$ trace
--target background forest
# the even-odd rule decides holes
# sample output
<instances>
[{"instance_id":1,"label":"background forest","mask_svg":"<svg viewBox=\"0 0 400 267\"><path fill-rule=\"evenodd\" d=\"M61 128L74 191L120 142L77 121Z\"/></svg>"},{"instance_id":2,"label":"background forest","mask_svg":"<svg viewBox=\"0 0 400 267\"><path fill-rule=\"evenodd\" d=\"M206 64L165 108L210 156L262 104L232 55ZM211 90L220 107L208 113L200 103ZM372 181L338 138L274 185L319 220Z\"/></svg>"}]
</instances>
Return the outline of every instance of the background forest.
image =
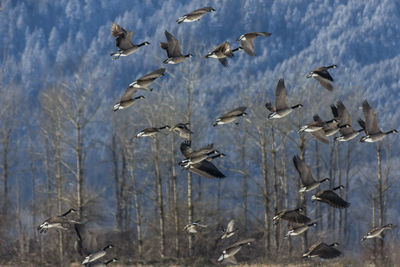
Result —
<instances>
[{"instance_id":1,"label":"background forest","mask_svg":"<svg viewBox=\"0 0 400 267\"><path fill-rule=\"evenodd\" d=\"M357 138L349 142L322 144L307 134L296 134L299 127L311 121L316 112L325 120L331 119L330 105L341 99L351 113L355 129L357 118L362 117L361 102L366 99L377 112L379 125L384 131L400 128L400 112L396 109L400 103L400 2L396 0L361 1L357 0L272 0L266 1L246 0L185 1L171 0L120 1L82 0L1 0L0 23L0 108L0 265L65 266L83 259L74 251L75 231L51 231L42 235L35 229L47 218L75 207L91 234L90 246L93 250L101 249L110 241L114 246L109 255L118 257L121 264L149 263L196 265L215 264L223 248L232 241L217 243L218 228L234 218L239 231L234 238L258 236L256 243L238 253L237 261L251 263L302 263L301 254L315 242L339 242L343 256L337 260L352 263L380 262L389 265L399 261L399 233L397 228L387 233L383 242L359 241L372 226L399 222L400 161L398 135L391 135L379 143L360 143ZM139 131L148 127L172 126L181 122L190 122L193 148L211 143L227 156L216 162L226 179L207 179L181 169L177 164L184 158L178 149L182 139L172 133L159 135L155 138L134 138ZM311 192L302 199L298 193L300 179L291 160L295 154L303 156L317 180L330 177L330 182L321 186L324 190L341 184L346 187L338 193L352 205L344 210L329 208L323 204L311 203ZM239 51L225 69L217 60L203 57L226 40L235 48L238 36L251 31L271 32L271 37L255 39L255 57ZM272 217L283 208L293 209L304 204L308 216L319 223L304 236L283 240L287 223L273 224ZM153 92L140 91L146 97L127 109L113 113L112 108L130 82L162 66L167 72L152 85ZM289 104L301 103L305 106L279 121L267 121L266 101L274 101L275 87L280 78L285 78ZM110 53L116 51L115 42L109 31L113 22L133 32L133 43L151 42L132 55L112 60ZM162 65L166 55L158 44L165 41L165 29L177 37L184 53L192 53L194 57L176 65ZM329 71L335 80L335 90L331 93L306 76L314 68L337 63L338 68ZM239 125L231 124L212 127L215 118L239 106L247 106L248 120L239 119ZM216 11L193 23L176 24L176 18L203 6L212 6ZM187 223L198 220L209 226L203 232L191 236L182 230Z\"/></svg>"}]
</instances>

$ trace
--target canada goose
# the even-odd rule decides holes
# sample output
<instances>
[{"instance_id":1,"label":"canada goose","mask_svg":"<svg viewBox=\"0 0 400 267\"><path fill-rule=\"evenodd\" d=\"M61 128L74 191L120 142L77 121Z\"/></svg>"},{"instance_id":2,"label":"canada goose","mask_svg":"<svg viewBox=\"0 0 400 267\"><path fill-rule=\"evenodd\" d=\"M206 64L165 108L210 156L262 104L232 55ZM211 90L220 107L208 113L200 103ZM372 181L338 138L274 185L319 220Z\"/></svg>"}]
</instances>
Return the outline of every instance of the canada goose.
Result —
<instances>
[{"instance_id":1,"label":"canada goose","mask_svg":"<svg viewBox=\"0 0 400 267\"><path fill-rule=\"evenodd\" d=\"M294 109L299 108L304 106L302 104L298 104L291 107L288 107L287 103L286 102L287 92L286 94L286 89L283 78L280 78L278 82L276 87L275 96L275 106L274 106L269 102L265 103L266 108L271 112L268 116L268 119L277 119L282 118L286 116L291 113Z\"/></svg>"},{"instance_id":2,"label":"canada goose","mask_svg":"<svg viewBox=\"0 0 400 267\"><path fill-rule=\"evenodd\" d=\"M256 37L261 36L267 37L272 35L270 34L272 33L260 32L252 32L241 35L236 41L241 41L241 46L245 51L248 55L252 56L256 55L254 53L254 46L253 41Z\"/></svg>"},{"instance_id":3,"label":"canada goose","mask_svg":"<svg viewBox=\"0 0 400 267\"><path fill-rule=\"evenodd\" d=\"M110 54L113 56L113 59L117 59L121 56L127 56L135 52L142 46L148 45L151 43L147 42L147 41L137 45L133 44L132 39L133 32L131 31L127 31L124 29L119 25L115 23L113 23L111 28L111 32L112 36L116 37L116 46L120 49L116 52Z\"/></svg>"},{"instance_id":4,"label":"canada goose","mask_svg":"<svg viewBox=\"0 0 400 267\"><path fill-rule=\"evenodd\" d=\"M326 121L324 127L323 125L323 129L325 136L331 136L335 134L339 131L339 123L340 123L338 110L336 106L333 103L330 107L334 118L330 121Z\"/></svg>"},{"instance_id":5,"label":"canada goose","mask_svg":"<svg viewBox=\"0 0 400 267\"><path fill-rule=\"evenodd\" d=\"M105 262L92 262L86 265L88 267L104 267L108 266L108 264L115 262L119 261L118 260L117 258L112 258L114 259L111 259Z\"/></svg>"},{"instance_id":6,"label":"canada goose","mask_svg":"<svg viewBox=\"0 0 400 267\"><path fill-rule=\"evenodd\" d=\"M233 122L238 118L244 116L245 116L248 114L244 111L248 108L246 107L242 106L232 110L216 119L216 120L213 124L214 127L218 125L227 124ZM234 123L237 124L239 123Z\"/></svg>"},{"instance_id":7,"label":"canada goose","mask_svg":"<svg viewBox=\"0 0 400 267\"><path fill-rule=\"evenodd\" d=\"M321 119L317 113L313 117L313 122L306 124L307 125L301 127L298 131L299 134L306 132L310 133L315 139L326 144L329 144L329 140L325 133L324 129L329 125L336 123L337 121L334 119L327 121L326 122Z\"/></svg>"},{"instance_id":8,"label":"canada goose","mask_svg":"<svg viewBox=\"0 0 400 267\"><path fill-rule=\"evenodd\" d=\"M231 245L223 250L221 256L219 257L217 261L220 262L227 260L229 258L230 258L234 261L232 262L236 262L236 260L234 257L234 255L238 253L243 246L248 245L249 245L255 241L255 239L253 238L249 238L247 239L241 240Z\"/></svg>"},{"instance_id":9,"label":"canada goose","mask_svg":"<svg viewBox=\"0 0 400 267\"><path fill-rule=\"evenodd\" d=\"M319 181L314 180L311 169L307 164L296 155L293 158L293 162L297 171L298 171L301 181L302 181L303 187L300 188L299 192L307 192L317 188L318 187L323 183L323 182L331 180L329 178L325 178Z\"/></svg>"},{"instance_id":10,"label":"canada goose","mask_svg":"<svg viewBox=\"0 0 400 267\"><path fill-rule=\"evenodd\" d=\"M219 152L218 150L214 150L213 148L213 144L208 144L210 145L205 146L200 149L196 151L192 151L189 156L184 160L178 163L181 166L186 169L193 165L197 164L203 161L225 156L224 154Z\"/></svg>"},{"instance_id":11,"label":"canada goose","mask_svg":"<svg viewBox=\"0 0 400 267\"><path fill-rule=\"evenodd\" d=\"M341 252L335 248L334 247L339 245L339 243L333 243L329 245L325 243L317 243L310 247L303 255L303 257L319 257L323 259L329 259L337 257L341 256Z\"/></svg>"},{"instance_id":12,"label":"canada goose","mask_svg":"<svg viewBox=\"0 0 400 267\"><path fill-rule=\"evenodd\" d=\"M238 229L235 229L235 222L232 218L232 220L230 220L228 224L226 229L223 229L223 233L221 237L219 238L222 239L229 238L229 237L233 236Z\"/></svg>"},{"instance_id":13,"label":"canada goose","mask_svg":"<svg viewBox=\"0 0 400 267\"><path fill-rule=\"evenodd\" d=\"M176 22L179 24L180 24L183 22L187 23L188 22L192 22L200 20L204 15L210 12L215 12L216 10L211 7L204 7L191 12L191 13L186 14L178 19Z\"/></svg>"},{"instance_id":14,"label":"canada goose","mask_svg":"<svg viewBox=\"0 0 400 267\"><path fill-rule=\"evenodd\" d=\"M153 89L148 87L158 78L164 75L165 69L166 68L163 68L159 69L147 74L144 76L136 80L129 85L129 87L140 89L148 90L149 91L153 91L151 90Z\"/></svg>"},{"instance_id":15,"label":"canada goose","mask_svg":"<svg viewBox=\"0 0 400 267\"><path fill-rule=\"evenodd\" d=\"M311 219L304 215L299 212L303 211L304 210L301 208L296 208L298 209L290 210L285 209L276 214L273 218L273 222L276 224L278 223L280 219L282 219L293 223L304 224L305 224L311 221Z\"/></svg>"},{"instance_id":16,"label":"canada goose","mask_svg":"<svg viewBox=\"0 0 400 267\"><path fill-rule=\"evenodd\" d=\"M194 133L187 127L191 124L187 123L178 123L170 129L172 131L177 134L182 138L186 140L190 140L190 136Z\"/></svg>"},{"instance_id":17,"label":"canada goose","mask_svg":"<svg viewBox=\"0 0 400 267\"><path fill-rule=\"evenodd\" d=\"M352 126L352 120L350 115L344 104L340 101L338 101L336 105L337 107L338 116L339 122L338 126L339 128L340 136L334 138L334 141L338 141L342 142L349 141L355 138L362 130L363 129L355 131Z\"/></svg>"},{"instance_id":18,"label":"canada goose","mask_svg":"<svg viewBox=\"0 0 400 267\"><path fill-rule=\"evenodd\" d=\"M313 77L326 89L330 91L331 91L334 89L331 83L333 80L333 79L330 74L329 75L328 69L333 68L337 68L337 65L332 65L330 66L317 68L310 72L307 76L307 78Z\"/></svg>"},{"instance_id":19,"label":"canada goose","mask_svg":"<svg viewBox=\"0 0 400 267\"><path fill-rule=\"evenodd\" d=\"M284 237L286 238L290 236L296 236L300 235L308 230L309 228L317 225L314 221L313 223L307 224L296 226L291 227L291 228Z\"/></svg>"},{"instance_id":20,"label":"canada goose","mask_svg":"<svg viewBox=\"0 0 400 267\"><path fill-rule=\"evenodd\" d=\"M180 48L178 40L171 34L167 31L165 31L165 35L167 39L167 43L160 42L160 45L162 49L166 50L168 58L162 62L165 64L177 64L185 60L185 58L191 58L192 54L183 55Z\"/></svg>"},{"instance_id":21,"label":"canada goose","mask_svg":"<svg viewBox=\"0 0 400 267\"><path fill-rule=\"evenodd\" d=\"M200 162L195 164L191 164L188 169L190 171L206 178L223 178L226 176L218 170L215 166L214 164L207 160L204 160ZM196 151L194 151L191 147L191 142L186 141L182 143L181 143L180 147L181 153L186 157L184 158L189 159L192 157L200 156L208 153L210 156L210 152L214 152L211 145L209 145L200 149ZM216 153L217 155L220 153Z\"/></svg>"},{"instance_id":22,"label":"canada goose","mask_svg":"<svg viewBox=\"0 0 400 267\"><path fill-rule=\"evenodd\" d=\"M183 230L187 232L192 234L197 233L198 233L198 229L205 228L209 227L206 225L200 224L200 221L196 221L186 225Z\"/></svg>"},{"instance_id":23,"label":"canada goose","mask_svg":"<svg viewBox=\"0 0 400 267\"><path fill-rule=\"evenodd\" d=\"M381 140L388 135L393 133L397 133L399 132L395 129L392 130L387 132L383 132L379 129L376 114L367 101L368 100L364 100L362 104L362 108L365 119L365 127L363 127L365 132L366 136L363 136L360 140L360 142L367 142L371 143L373 142L377 142Z\"/></svg>"},{"instance_id":24,"label":"canada goose","mask_svg":"<svg viewBox=\"0 0 400 267\"><path fill-rule=\"evenodd\" d=\"M107 254L106 250L113 247L114 246L110 244L106 246L101 250L93 253L92 253L86 256L82 263L82 265L95 261L101 258Z\"/></svg>"},{"instance_id":25,"label":"canada goose","mask_svg":"<svg viewBox=\"0 0 400 267\"><path fill-rule=\"evenodd\" d=\"M145 137L153 137L162 130L164 129L168 129L171 127L167 125L160 127L157 128L155 127L146 128L139 132L136 136L136 138Z\"/></svg>"},{"instance_id":26,"label":"canada goose","mask_svg":"<svg viewBox=\"0 0 400 267\"><path fill-rule=\"evenodd\" d=\"M397 226L390 223L391 224L383 225L385 226L376 227L372 228L361 240L362 241L367 240L365 239L378 238L383 239L383 235L386 230L390 230Z\"/></svg>"},{"instance_id":27,"label":"canada goose","mask_svg":"<svg viewBox=\"0 0 400 267\"><path fill-rule=\"evenodd\" d=\"M322 190L318 192L312 196L312 201L318 200L317 201L323 202L335 208L346 208L350 206L350 205L351 204L344 200L338 195L334 192L335 190L342 189L345 187L341 185L337 187L336 187L331 190Z\"/></svg>"},{"instance_id":28,"label":"canada goose","mask_svg":"<svg viewBox=\"0 0 400 267\"><path fill-rule=\"evenodd\" d=\"M232 58L234 56L234 52L238 51L242 49L241 47L236 48L232 50L228 42L224 42L217 47L211 52L210 52L204 57L207 58L217 58L223 66L227 67L228 65L226 57Z\"/></svg>"},{"instance_id":29,"label":"canada goose","mask_svg":"<svg viewBox=\"0 0 400 267\"><path fill-rule=\"evenodd\" d=\"M130 107L136 100L146 98L142 95L138 96L134 98L130 98L138 91L138 88L134 88L133 86L129 86L125 91L121 98L119 102L114 105L113 109L114 113L116 111Z\"/></svg>"},{"instance_id":30,"label":"canada goose","mask_svg":"<svg viewBox=\"0 0 400 267\"><path fill-rule=\"evenodd\" d=\"M70 226L75 225L73 224L78 224L80 223L74 220L70 219L66 217L68 214L76 212L76 210L72 208L62 214L54 216L47 219L40 225L36 229L41 233L46 233L50 228L54 228L64 230L68 230Z\"/></svg>"}]
</instances>

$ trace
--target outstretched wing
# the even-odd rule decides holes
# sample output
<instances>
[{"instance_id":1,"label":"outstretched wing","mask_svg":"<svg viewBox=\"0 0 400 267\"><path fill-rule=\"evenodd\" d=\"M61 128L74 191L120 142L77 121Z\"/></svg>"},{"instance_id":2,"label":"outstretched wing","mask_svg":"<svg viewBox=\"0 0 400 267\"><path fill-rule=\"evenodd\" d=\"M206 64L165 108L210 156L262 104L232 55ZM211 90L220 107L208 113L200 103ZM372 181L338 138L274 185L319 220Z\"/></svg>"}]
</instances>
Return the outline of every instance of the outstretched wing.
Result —
<instances>
[{"instance_id":1,"label":"outstretched wing","mask_svg":"<svg viewBox=\"0 0 400 267\"><path fill-rule=\"evenodd\" d=\"M130 100L133 95L137 92L137 88L129 87L125 90L125 91L121 98L121 101L125 101Z\"/></svg>"},{"instance_id":2,"label":"outstretched wing","mask_svg":"<svg viewBox=\"0 0 400 267\"><path fill-rule=\"evenodd\" d=\"M160 77L164 75L165 69L166 68L163 68L159 69L147 74L139 79L138 80L138 81L149 80L155 79Z\"/></svg>"},{"instance_id":3,"label":"outstretched wing","mask_svg":"<svg viewBox=\"0 0 400 267\"><path fill-rule=\"evenodd\" d=\"M183 154L185 158L190 158L191 154L192 156L193 150L191 147L191 143L187 141L183 142L182 142L180 146L181 153Z\"/></svg>"},{"instance_id":4,"label":"outstretched wing","mask_svg":"<svg viewBox=\"0 0 400 267\"><path fill-rule=\"evenodd\" d=\"M315 181L312 176L312 171L310 167L302 160L296 154L293 158L293 162L298 172L302 182L305 186L311 185L315 183Z\"/></svg>"},{"instance_id":5,"label":"outstretched wing","mask_svg":"<svg viewBox=\"0 0 400 267\"><path fill-rule=\"evenodd\" d=\"M333 207L338 208L346 208L350 206L350 205L351 204L344 200L332 190L326 190L319 196L322 200L322 201Z\"/></svg>"},{"instance_id":6,"label":"outstretched wing","mask_svg":"<svg viewBox=\"0 0 400 267\"><path fill-rule=\"evenodd\" d=\"M243 106L242 106L240 107L239 107L221 116L220 119L229 118L229 117L238 116L244 113L244 111L248 108Z\"/></svg>"},{"instance_id":7,"label":"outstretched wing","mask_svg":"<svg viewBox=\"0 0 400 267\"><path fill-rule=\"evenodd\" d=\"M372 109L367 101L368 100L364 100L362 104L363 113L365 118L366 126L366 128L365 128L369 135L370 134L375 134L380 132L379 127L378 129L377 117L375 111Z\"/></svg>"},{"instance_id":8,"label":"outstretched wing","mask_svg":"<svg viewBox=\"0 0 400 267\"><path fill-rule=\"evenodd\" d=\"M275 104L277 110L279 110L287 108L286 99L286 90L284 82L284 79L280 78L278 82L276 87Z\"/></svg>"},{"instance_id":9,"label":"outstretched wing","mask_svg":"<svg viewBox=\"0 0 400 267\"><path fill-rule=\"evenodd\" d=\"M190 171L206 178L223 178L226 176L221 172L220 172L214 164L209 161L205 160L201 162L190 166L192 167L188 169Z\"/></svg>"},{"instance_id":10,"label":"outstretched wing","mask_svg":"<svg viewBox=\"0 0 400 267\"><path fill-rule=\"evenodd\" d=\"M178 40L171 34L167 31L165 31L165 35L167 39L168 45L167 50L169 58L170 57L175 57L182 56Z\"/></svg>"}]
</instances>

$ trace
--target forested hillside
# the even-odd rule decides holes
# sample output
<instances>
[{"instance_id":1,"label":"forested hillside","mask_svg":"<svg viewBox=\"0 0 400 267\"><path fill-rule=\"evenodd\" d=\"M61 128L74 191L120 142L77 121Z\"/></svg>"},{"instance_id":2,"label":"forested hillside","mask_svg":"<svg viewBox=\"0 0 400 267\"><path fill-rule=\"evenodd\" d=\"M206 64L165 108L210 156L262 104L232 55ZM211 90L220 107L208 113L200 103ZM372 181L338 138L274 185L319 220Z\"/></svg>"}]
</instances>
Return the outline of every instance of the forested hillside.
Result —
<instances>
[{"instance_id":1,"label":"forested hillside","mask_svg":"<svg viewBox=\"0 0 400 267\"><path fill-rule=\"evenodd\" d=\"M64 266L84 259L76 250L77 239L74 227L64 230L49 229L47 235L36 230L45 219L74 208L77 212L71 216L85 227L84 246L93 251L112 243L108 258L117 257L122 264L167 262L185 265L215 265L224 247L244 238L256 238L250 246L243 247L236 257L238 263L302 263L301 255L315 242L340 243L341 258L336 261L391 264L398 261L398 228L385 232L384 241L360 240L372 227L400 222L399 135L393 134L376 143L359 143L364 132L349 142L334 142L334 136L328 137L329 144L320 142L307 132L297 133L302 126L313 121L313 115L317 114L325 121L332 120L331 105L342 101L350 113L354 130L361 129L356 120L363 117L362 103L366 99L376 113L380 129L384 132L400 128L399 96L400 92L400 2L391 0L374 1L306 0L237 0L194 1L160 0L105 1L89 0L0 0L0 65L0 265ZM224 157L212 161L226 178L205 178L189 172L177 164L185 158L180 149L183 139L165 127L152 138L135 136L147 127L173 126L179 123L190 123L192 149L198 149L211 143ZM273 218L280 210L299 208L317 224L302 235L285 239L287 222L273 223ZM254 38L255 57L242 50L236 51L225 68L217 59L204 57L227 40L233 50L242 44L236 40L246 32L266 32L272 35ZM131 107L113 112L113 108L129 85L140 77L163 67L166 72L151 84L152 91L140 90L134 96L143 95ZM284 79L289 107L301 103L303 107L280 119L269 120L265 102L274 102L278 79ZM133 43L150 42L134 53L114 60L110 54L118 50L111 29L113 22L133 32ZM301 183L292 159L296 154L310 166L315 180L330 179L313 192L298 193ZM345 187L335 192L351 204L347 209L336 209L310 199L317 191L333 188L340 185ZM178 39L183 54L194 55L175 65L163 64L168 55L159 45L166 41L165 30ZM327 91L315 79L306 77L315 68L334 64L338 67L329 69L335 90ZM239 106L245 106L247 115L230 124L213 126L217 118ZM176 19L205 5L216 9L195 22L178 24ZM238 229L232 239L215 241L232 218ZM197 233L188 233L183 227L196 221L208 226Z\"/></svg>"}]
</instances>

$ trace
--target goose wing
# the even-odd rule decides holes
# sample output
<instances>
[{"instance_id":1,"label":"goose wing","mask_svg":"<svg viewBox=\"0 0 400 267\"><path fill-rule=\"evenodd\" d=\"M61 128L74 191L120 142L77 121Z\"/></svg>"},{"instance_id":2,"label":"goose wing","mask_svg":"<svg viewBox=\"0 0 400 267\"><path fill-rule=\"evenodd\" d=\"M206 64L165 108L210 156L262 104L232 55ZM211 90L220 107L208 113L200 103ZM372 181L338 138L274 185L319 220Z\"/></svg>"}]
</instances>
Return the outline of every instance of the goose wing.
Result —
<instances>
[{"instance_id":1,"label":"goose wing","mask_svg":"<svg viewBox=\"0 0 400 267\"><path fill-rule=\"evenodd\" d=\"M276 110L281 110L287 108L286 99L287 95L286 94L286 88L283 79L279 79L278 84L277 82L275 97L275 102Z\"/></svg>"},{"instance_id":2,"label":"goose wing","mask_svg":"<svg viewBox=\"0 0 400 267\"><path fill-rule=\"evenodd\" d=\"M310 133L314 138L323 143L328 144L329 144L329 140L327 136L325 135L325 131L322 129L317 131L311 132Z\"/></svg>"},{"instance_id":3,"label":"goose wing","mask_svg":"<svg viewBox=\"0 0 400 267\"><path fill-rule=\"evenodd\" d=\"M153 80L158 78L164 75L165 69L166 68L163 68L159 69L147 74L144 76L138 79L138 81L140 81Z\"/></svg>"},{"instance_id":4,"label":"goose wing","mask_svg":"<svg viewBox=\"0 0 400 267\"><path fill-rule=\"evenodd\" d=\"M319 82L321 86L330 91L332 91L334 88L331 83L330 80L323 77L319 75L318 76L314 76L315 79ZM328 74L329 76L329 73Z\"/></svg>"},{"instance_id":5,"label":"goose wing","mask_svg":"<svg viewBox=\"0 0 400 267\"><path fill-rule=\"evenodd\" d=\"M124 50L134 47L134 43L133 45L132 40L133 33L132 31L128 31L128 33L122 38L123 37L118 37L116 40L116 45L119 49Z\"/></svg>"},{"instance_id":6,"label":"goose wing","mask_svg":"<svg viewBox=\"0 0 400 267\"><path fill-rule=\"evenodd\" d=\"M337 106L337 110L339 121L339 126L341 126L346 125L346 124L351 126L352 124L352 120L350 115L347 109L343 103L342 101L338 101L336 105Z\"/></svg>"},{"instance_id":7,"label":"goose wing","mask_svg":"<svg viewBox=\"0 0 400 267\"><path fill-rule=\"evenodd\" d=\"M182 142L180 146L180 150L182 154L183 154L185 158L190 158L193 152L193 149L191 147L191 143L187 141L183 142Z\"/></svg>"},{"instance_id":8,"label":"goose wing","mask_svg":"<svg viewBox=\"0 0 400 267\"><path fill-rule=\"evenodd\" d=\"M241 40L241 46L248 55L253 56L255 55L254 51L254 47L253 40L254 38L251 39Z\"/></svg>"},{"instance_id":9,"label":"goose wing","mask_svg":"<svg viewBox=\"0 0 400 267\"><path fill-rule=\"evenodd\" d=\"M307 186L314 184L316 182L313 178L312 175L312 171L310 167L302 160L296 154L293 158L293 162L299 174L301 180L304 185Z\"/></svg>"},{"instance_id":10,"label":"goose wing","mask_svg":"<svg viewBox=\"0 0 400 267\"><path fill-rule=\"evenodd\" d=\"M225 58L218 58L219 62L225 67L229 66L228 65L227 59Z\"/></svg>"},{"instance_id":11,"label":"goose wing","mask_svg":"<svg viewBox=\"0 0 400 267\"><path fill-rule=\"evenodd\" d=\"M317 193L319 198L321 198L321 201L326 203L331 206L337 208L346 208L350 206L350 205L351 204L344 200L332 190L326 190L319 194Z\"/></svg>"},{"instance_id":12,"label":"goose wing","mask_svg":"<svg viewBox=\"0 0 400 267\"><path fill-rule=\"evenodd\" d=\"M128 87L123 94L121 98L121 101L125 101L130 100L132 96L136 93L138 89L137 88L129 87Z\"/></svg>"},{"instance_id":13,"label":"goose wing","mask_svg":"<svg viewBox=\"0 0 400 267\"><path fill-rule=\"evenodd\" d=\"M206 7L202 8L195 10L190 13L186 14L186 16L195 15L205 15L205 14L210 12L214 9L211 7Z\"/></svg>"},{"instance_id":14,"label":"goose wing","mask_svg":"<svg viewBox=\"0 0 400 267\"><path fill-rule=\"evenodd\" d=\"M201 162L193 165L189 168L189 172L190 171L206 178L223 178L226 176L221 172L220 172L214 164L209 161L205 160Z\"/></svg>"},{"instance_id":15,"label":"goose wing","mask_svg":"<svg viewBox=\"0 0 400 267\"><path fill-rule=\"evenodd\" d=\"M168 57L177 57L182 56L181 50L179 45L179 41L171 34L167 31L165 31L165 35L167 39L168 44L167 49Z\"/></svg>"},{"instance_id":16,"label":"goose wing","mask_svg":"<svg viewBox=\"0 0 400 267\"><path fill-rule=\"evenodd\" d=\"M218 118L223 119L228 118L236 116L238 116L244 113L244 111L248 108L246 107L242 106L237 108L233 110L232 110Z\"/></svg>"},{"instance_id":17,"label":"goose wing","mask_svg":"<svg viewBox=\"0 0 400 267\"><path fill-rule=\"evenodd\" d=\"M311 255L315 255L320 257L321 258L325 259L329 259L337 257L341 255L341 252L335 248L324 243L321 243L320 245L315 248L313 252L311 252Z\"/></svg>"},{"instance_id":18,"label":"goose wing","mask_svg":"<svg viewBox=\"0 0 400 267\"><path fill-rule=\"evenodd\" d=\"M229 233L234 231L234 228L235 222L232 218L232 220L230 220L227 226L226 232Z\"/></svg>"},{"instance_id":19,"label":"goose wing","mask_svg":"<svg viewBox=\"0 0 400 267\"><path fill-rule=\"evenodd\" d=\"M191 157L200 156L208 153L212 151L213 149L213 143L209 144L193 152L192 151Z\"/></svg>"},{"instance_id":20,"label":"goose wing","mask_svg":"<svg viewBox=\"0 0 400 267\"><path fill-rule=\"evenodd\" d=\"M319 76L324 79L328 80L329 81L333 81L333 79L329 73L327 69L329 68L326 67L322 67L318 68L314 70L313 69L313 73L317 74Z\"/></svg>"},{"instance_id":21,"label":"goose wing","mask_svg":"<svg viewBox=\"0 0 400 267\"><path fill-rule=\"evenodd\" d=\"M229 251L228 250L243 246L243 245L247 245L253 243L255 240L255 238L246 238L248 239L244 239L236 242L232 244L225 249L225 250Z\"/></svg>"},{"instance_id":22,"label":"goose wing","mask_svg":"<svg viewBox=\"0 0 400 267\"><path fill-rule=\"evenodd\" d=\"M290 222L298 223L299 224L303 224L307 223L312 220L311 219L304 215L300 213L296 210L291 210L293 211L288 211L284 214L281 217L281 218Z\"/></svg>"},{"instance_id":23,"label":"goose wing","mask_svg":"<svg viewBox=\"0 0 400 267\"><path fill-rule=\"evenodd\" d=\"M368 133L369 134L373 134L380 133L380 131L378 127L377 118L375 111L373 110L367 101L368 100L364 100L362 104L363 113L365 118L366 126L366 128L365 128Z\"/></svg>"}]
</instances>

